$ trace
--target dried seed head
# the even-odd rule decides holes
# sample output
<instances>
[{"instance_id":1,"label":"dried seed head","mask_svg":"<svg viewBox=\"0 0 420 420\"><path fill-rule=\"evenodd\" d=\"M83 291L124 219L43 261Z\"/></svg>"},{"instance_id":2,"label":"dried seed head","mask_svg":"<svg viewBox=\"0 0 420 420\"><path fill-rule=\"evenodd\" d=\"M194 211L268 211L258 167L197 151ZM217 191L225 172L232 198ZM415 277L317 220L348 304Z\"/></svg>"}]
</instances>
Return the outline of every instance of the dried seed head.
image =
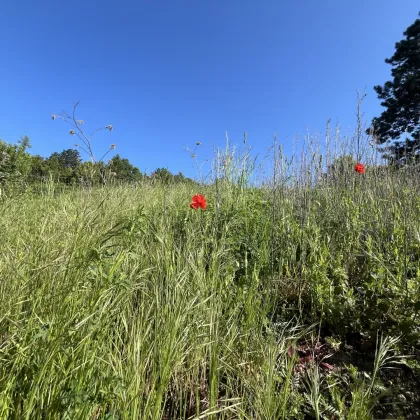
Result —
<instances>
[{"instance_id":1,"label":"dried seed head","mask_svg":"<svg viewBox=\"0 0 420 420\"><path fill-rule=\"evenodd\" d=\"M195 144L198 146L202 145L201 144L201 142L199 141Z\"/></svg>"},{"instance_id":2,"label":"dried seed head","mask_svg":"<svg viewBox=\"0 0 420 420\"><path fill-rule=\"evenodd\" d=\"M72 130L70 130L69 133L71 135L75 135L75 132Z\"/></svg>"},{"instance_id":3,"label":"dried seed head","mask_svg":"<svg viewBox=\"0 0 420 420\"><path fill-rule=\"evenodd\" d=\"M84 124L84 120L77 120L76 123L80 125Z\"/></svg>"},{"instance_id":4,"label":"dried seed head","mask_svg":"<svg viewBox=\"0 0 420 420\"><path fill-rule=\"evenodd\" d=\"M110 149L115 149L116 147L115 143L114 145L113 143L110 147Z\"/></svg>"},{"instance_id":5,"label":"dried seed head","mask_svg":"<svg viewBox=\"0 0 420 420\"><path fill-rule=\"evenodd\" d=\"M195 159L196 157L197 156L193 153L190 155L192 156L190 157Z\"/></svg>"},{"instance_id":6,"label":"dried seed head","mask_svg":"<svg viewBox=\"0 0 420 420\"><path fill-rule=\"evenodd\" d=\"M53 113L52 115L52 120L55 120L56 118L56 117Z\"/></svg>"},{"instance_id":7,"label":"dried seed head","mask_svg":"<svg viewBox=\"0 0 420 420\"><path fill-rule=\"evenodd\" d=\"M78 148L80 146L78 144L74 144L74 146Z\"/></svg>"},{"instance_id":8,"label":"dried seed head","mask_svg":"<svg viewBox=\"0 0 420 420\"><path fill-rule=\"evenodd\" d=\"M112 125L108 125L104 128L106 128L110 131L114 130L113 129L113 126Z\"/></svg>"}]
</instances>

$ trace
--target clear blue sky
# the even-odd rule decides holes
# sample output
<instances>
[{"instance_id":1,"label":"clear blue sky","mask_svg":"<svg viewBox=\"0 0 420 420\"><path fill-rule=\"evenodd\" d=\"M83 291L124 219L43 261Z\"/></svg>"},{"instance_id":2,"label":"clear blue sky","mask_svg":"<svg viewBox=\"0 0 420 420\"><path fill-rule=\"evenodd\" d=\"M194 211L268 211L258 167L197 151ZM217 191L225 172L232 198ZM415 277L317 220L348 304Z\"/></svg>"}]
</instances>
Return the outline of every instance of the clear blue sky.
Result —
<instances>
[{"instance_id":1,"label":"clear blue sky","mask_svg":"<svg viewBox=\"0 0 420 420\"><path fill-rule=\"evenodd\" d=\"M264 153L271 143L274 131L282 138L290 135L284 142L286 151L290 151L292 139L296 133L323 132L327 119L340 120L344 127L355 128L356 89L366 89L365 111L367 120L380 112L381 108L372 87L389 79L391 69L383 60L393 54L395 42L401 40L403 31L417 18L420 7L418 0L301 0L291 1L269 0L126 0L112 1L2 0L0 6L0 139L13 143L26 134L30 137L33 146L31 153L45 155L74 146L75 139L68 134L68 128L62 121L51 121L51 114L70 109L76 100L80 101L79 117L85 120L89 128L112 124L116 130L99 134L94 144L104 151L112 142L118 146L115 152L127 157L143 171L163 167L192 176L197 174L184 147L203 142L200 158L210 157L213 145L223 146L227 129L233 142L240 143L245 130L256 152Z\"/></svg>"}]
</instances>

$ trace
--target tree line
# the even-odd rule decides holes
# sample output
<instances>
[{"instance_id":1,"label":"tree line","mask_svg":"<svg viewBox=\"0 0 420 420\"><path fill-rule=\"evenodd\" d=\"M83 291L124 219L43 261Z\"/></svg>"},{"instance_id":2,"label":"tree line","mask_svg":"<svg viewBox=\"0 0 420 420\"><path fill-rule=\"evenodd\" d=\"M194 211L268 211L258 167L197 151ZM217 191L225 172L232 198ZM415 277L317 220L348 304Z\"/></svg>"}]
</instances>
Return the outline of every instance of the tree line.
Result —
<instances>
[{"instance_id":1,"label":"tree line","mask_svg":"<svg viewBox=\"0 0 420 420\"><path fill-rule=\"evenodd\" d=\"M54 152L48 157L30 154L28 150L31 146L29 138L25 135L15 144L10 144L0 139L0 184L4 186L19 183L29 184L50 180L68 185L99 185L109 183L134 183L149 180L164 183L196 182L180 173L172 174L167 168L158 168L149 175L143 173L127 159L117 154L107 161L94 162L82 160L79 150L75 149L66 149L60 152Z\"/></svg>"},{"instance_id":2,"label":"tree line","mask_svg":"<svg viewBox=\"0 0 420 420\"><path fill-rule=\"evenodd\" d=\"M415 164L420 162L420 19L416 19L403 33L404 38L395 44L395 53L384 61L392 67L391 71L392 79L381 85L373 87L384 109L380 116L373 118L371 126L366 132L374 138L378 145L383 145L381 150L390 163L395 166L404 166L408 164Z\"/></svg>"}]
</instances>

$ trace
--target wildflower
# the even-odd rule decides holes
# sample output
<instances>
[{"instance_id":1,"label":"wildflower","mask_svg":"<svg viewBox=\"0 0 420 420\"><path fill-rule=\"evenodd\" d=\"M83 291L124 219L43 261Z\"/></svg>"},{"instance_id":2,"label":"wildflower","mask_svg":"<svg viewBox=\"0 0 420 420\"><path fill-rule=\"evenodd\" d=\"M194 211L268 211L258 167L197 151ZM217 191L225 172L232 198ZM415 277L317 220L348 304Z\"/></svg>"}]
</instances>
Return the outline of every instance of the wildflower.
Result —
<instances>
[{"instance_id":1,"label":"wildflower","mask_svg":"<svg viewBox=\"0 0 420 420\"><path fill-rule=\"evenodd\" d=\"M203 195L199 194L192 196L192 202L190 203L190 207L193 209L197 209L199 208L206 209L207 203L206 199Z\"/></svg>"},{"instance_id":2,"label":"wildflower","mask_svg":"<svg viewBox=\"0 0 420 420\"><path fill-rule=\"evenodd\" d=\"M104 127L110 131L112 131L113 130L113 126L111 125L106 125L108 126Z\"/></svg>"},{"instance_id":3,"label":"wildflower","mask_svg":"<svg viewBox=\"0 0 420 420\"><path fill-rule=\"evenodd\" d=\"M70 130L69 133L69 134L74 135L75 135L75 134L74 130Z\"/></svg>"},{"instance_id":4,"label":"wildflower","mask_svg":"<svg viewBox=\"0 0 420 420\"><path fill-rule=\"evenodd\" d=\"M355 165L354 169L357 173L362 174L365 172L365 168L363 164L361 163L359 163Z\"/></svg>"},{"instance_id":5,"label":"wildflower","mask_svg":"<svg viewBox=\"0 0 420 420\"><path fill-rule=\"evenodd\" d=\"M292 357L294 353L294 349L293 346L290 346L287 352L288 356L291 357Z\"/></svg>"},{"instance_id":6,"label":"wildflower","mask_svg":"<svg viewBox=\"0 0 420 420\"><path fill-rule=\"evenodd\" d=\"M110 147L110 149L115 149L116 147L115 143L114 145L113 143Z\"/></svg>"}]
</instances>

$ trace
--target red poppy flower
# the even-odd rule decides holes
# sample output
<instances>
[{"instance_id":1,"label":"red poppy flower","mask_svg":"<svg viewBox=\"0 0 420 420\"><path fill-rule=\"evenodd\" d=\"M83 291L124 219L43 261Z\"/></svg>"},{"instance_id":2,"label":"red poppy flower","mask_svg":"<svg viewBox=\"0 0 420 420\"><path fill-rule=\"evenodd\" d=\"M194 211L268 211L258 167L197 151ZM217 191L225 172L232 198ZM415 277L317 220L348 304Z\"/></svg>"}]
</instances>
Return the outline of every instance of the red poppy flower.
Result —
<instances>
[{"instance_id":1,"label":"red poppy flower","mask_svg":"<svg viewBox=\"0 0 420 420\"><path fill-rule=\"evenodd\" d=\"M190 207L193 209L199 209L197 208L206 209L207 204L206 199L203 195L199 194L192 196L192 202L190 203Z\"/></svg>"},{"instance_id":2,"label":"red poppy flower","mask_svg":"<svg viewBox=\"0 0 420 420\"><path fill-rule=\"evenodd\" d=\"M354 169L357 173L362 174L365 172L365 168L363 164L361 163L359 163L355 165Z\"/></svg>"}]
</instances>

